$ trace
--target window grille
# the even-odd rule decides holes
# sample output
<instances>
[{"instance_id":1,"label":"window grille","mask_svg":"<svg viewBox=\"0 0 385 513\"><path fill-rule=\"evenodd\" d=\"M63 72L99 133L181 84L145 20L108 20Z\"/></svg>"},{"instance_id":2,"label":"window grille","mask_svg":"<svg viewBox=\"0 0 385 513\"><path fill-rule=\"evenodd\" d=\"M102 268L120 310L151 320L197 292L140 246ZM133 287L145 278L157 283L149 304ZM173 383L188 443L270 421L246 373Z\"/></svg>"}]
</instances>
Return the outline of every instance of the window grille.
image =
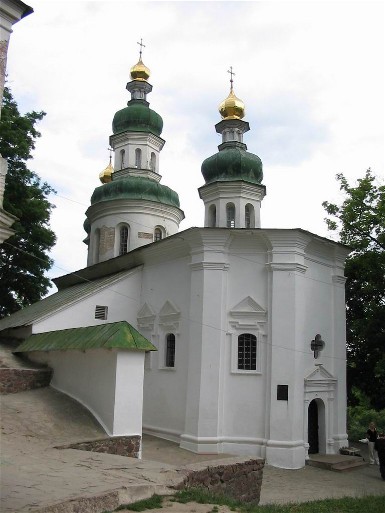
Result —
<instances>
[{"instance_id":1,"label":"window grille","mask_svg":"<svg viewBox=\"0 0 385 513\"><path fill-rule=\"evenodd\" d=\"M165 365L167 367L175 367L175 335L171 333L166 335L166 346Z\"/></svg>"},{"instance_id":2,"label":"window grille","mask_svg":"<svg viewBox=\"0 0 385 513\"><path fill-rule=\"evenodd\" d=\"M96 305L95 310L95 319L106 320L108 316L108 306L106 306Z\"/></svg>"},{"instance_id":3,"label":"window grille","mask_svg":"<svg viewBox=\"0 0 385 513\"><path fill-rule=\"evenodd\" d=\"M127 253L128 251L128 229L126 226L122 226L120 230L120 240L119 255L122 255Z\"/></svg>"},{"instance_id":4,"label":"window grille","mask_svg":"<svg viewBox=\"0 0 385 513\"><path fill-rule=\"evenodd\" d=\"M159 228L155 228L154 233L154 241L158 241L162 240L163 236L162 238L162 230Z\"/></svg>"},{"instance_id":5,"label":"window grille","mask_svg":"<svg viewBox=\"0 0 385 513\"><path fill-rule=\"evenodd\" d=\"M238 370L256 370L257 344L257 340L255 335L249 334L248 333L239 335L238 340Z\"/></svg>"}]
</instances>

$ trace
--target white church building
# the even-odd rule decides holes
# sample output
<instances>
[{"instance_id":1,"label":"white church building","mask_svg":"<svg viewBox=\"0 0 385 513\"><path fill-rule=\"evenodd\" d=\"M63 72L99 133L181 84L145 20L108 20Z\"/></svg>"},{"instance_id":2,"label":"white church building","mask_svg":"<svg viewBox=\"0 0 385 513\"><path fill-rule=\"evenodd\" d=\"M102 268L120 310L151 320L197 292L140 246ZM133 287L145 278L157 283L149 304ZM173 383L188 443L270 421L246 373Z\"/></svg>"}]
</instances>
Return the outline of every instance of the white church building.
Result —
<instances>
[{"instance_id":1,"label":"white church building","mask_svg":"<svg viewBox=\"0 0 385 513\"><path fill-rule=\"evenodd\" d=\"M51 386L80 401L93 413L109 436L150 434L179 443L182 448L199 453L226 453L265 458L267 463L278 467L294 469L304 466L309 453L335 454L348 443L346 431L346 391L344 262L349 252L347 247L301 229L261 229L260 211L265 192L261 158L248 151L243 139L250 126L244 119L244 103L235 96L232 79L229 96L220 104L221 119L214 129L223 136L217 152L202 163L203 184L198 190L205 209L204 227L177 231L184 216L177 193L161 183L162 118L150 108L147 98L153 87L148 82L150 71L140 60L131 70L131 81L126 85L131 97L126 107L115 113L110 141L115 158L100 176L102 184L93 191L84 226L87 233L88 257L87 267L54 280L59 292L0 321L0 335L22 338L18 351L36 360L47 362L54 371Z\"/></svg>"}]
</instances>

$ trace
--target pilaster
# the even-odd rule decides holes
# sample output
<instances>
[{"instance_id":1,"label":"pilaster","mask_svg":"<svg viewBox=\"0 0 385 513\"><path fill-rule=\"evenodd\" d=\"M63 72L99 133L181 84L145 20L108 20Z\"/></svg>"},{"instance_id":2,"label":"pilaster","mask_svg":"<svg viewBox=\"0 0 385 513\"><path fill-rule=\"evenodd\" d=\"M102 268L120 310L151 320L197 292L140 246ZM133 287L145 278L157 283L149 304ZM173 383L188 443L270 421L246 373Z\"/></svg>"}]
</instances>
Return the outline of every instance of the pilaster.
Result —
<instances>
[{"instance_id":1,"label":"pilaster","mask_svg":"<svg viewBox=\"0 0 385 513\"><path fill-rule=\"evenodd\" d=\"M191 250L191 289L189 318L190 322L189 343L189 363L185 423L185 430L181 437L181 447L196 452L219 452L219 438L222 433L223 411L224 347L226 340L226 316L228 272L229 266L227 252L227 248L230 238L228 233L214 231L207 233L202 230L194 233L194 237L189 239Z\"/></svg>"}]
</instances>

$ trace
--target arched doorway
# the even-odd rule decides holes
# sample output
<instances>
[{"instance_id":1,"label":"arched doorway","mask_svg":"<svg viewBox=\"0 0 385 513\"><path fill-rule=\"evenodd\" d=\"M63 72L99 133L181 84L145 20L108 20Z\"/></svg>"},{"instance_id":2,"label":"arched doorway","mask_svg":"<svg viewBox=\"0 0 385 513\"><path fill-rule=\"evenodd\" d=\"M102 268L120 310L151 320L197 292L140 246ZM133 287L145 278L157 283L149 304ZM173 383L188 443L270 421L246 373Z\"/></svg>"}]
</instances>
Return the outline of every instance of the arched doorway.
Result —
<instances>
[{"instance_id":1,"label":"arched doorway","mask_svg":"<svg viewBox=\"0 0 385 513\"><path fill-rule=\"evenodd\" d=\"M309 405L308 410L308 442L309 446L308 453L313 454L319 453L319 418L318 405L316 400L312 400Z\"/></svg>"}]
</instances>

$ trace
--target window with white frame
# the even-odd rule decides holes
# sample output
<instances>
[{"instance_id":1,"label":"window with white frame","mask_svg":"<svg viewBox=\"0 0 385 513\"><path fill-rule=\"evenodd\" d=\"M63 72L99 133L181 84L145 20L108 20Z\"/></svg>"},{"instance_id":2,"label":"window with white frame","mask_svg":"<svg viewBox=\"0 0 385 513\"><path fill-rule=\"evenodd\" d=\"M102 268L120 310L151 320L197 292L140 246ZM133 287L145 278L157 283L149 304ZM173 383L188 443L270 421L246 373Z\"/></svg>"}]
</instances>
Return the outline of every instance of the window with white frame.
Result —
<instances>
[{"instance_id":1,"label":"window with white frame","mask_svg":"<svg viewBox=\"0 0 385 513\"><path fill-rule=\"evenodd\" d=\"M128 251L128 227L126 226L121 226L120 228L119 237L120 235L119 242L119 255L123 255L127 253Z\"/></svg>"},{"instance_id":2,"label":"window with white frame","mask_svg":"<svg viewBox=\"0 0 385 513\"><path fill-rule=\"evenodd\" d=\"M154 241L158 241L162 240L163 236L162 228L156 227L154 231Z\"/></svg>"},{"instance_id":3,"label":"window with white frame","mask_svg":"<svg viewBox=\"0 0 385 513\"><path fill-rule=\"evenodd\" d=\"M213 204L209 206L209 227L216 227L216 205Z\"/></svg>"},{"instance_id":4,"label":"window with white frame","mask_svg":"<svg viewBox=\"0 0 385 513\"><path fill-rule=\"evenodd\" d=\"M150 162L150 169L155 172L156 170L156 156L154 152L151 153Z\"/></svg>"},{"instance_id":5,"label":"window with white frame","mask_svg":"<svg viewBox=\"0 0 385 513\"><path fill-rule=\"evenodd\" d=\"M125 149L121 149L123 150L120 150L120 169L124 169L125 167Z\"/></svg>"},{"instance_id":6,"label":"window with white frame","mask_svg":"<svg viewBox=\"0 0 385 513\"><path fill-rule=\"evenodd\" d=\"M227 227L230 228L234 228L235 226L235 205L232 203L228 203L226 206L226 213Z\"/></svg>"},{"instance_id":7,"label":"window with white frame","mask_svg":"<svg viewBox=\"0 0 385 513\"><path fill-rule=\"evenodd\" d=\"M255 218L254 209L253 205L249 204L246 204L245 209L245 228L254 228L255 226Z\"/></svg>"},{"instance_id":8,"label":"window with white frame","mask_svg":"<svg viewBox=\"0 0 385 513\"><path fill-rule=\"evenodd\" d=\"M171 368L175 367L175 334L171 333L166 334L165 349L165 367L171 367Z\"/></svg>"},{"instance_id":9,"label":"window with white frame","mask_svg":"<svg viewBox=\"0 0 385 513\"><path fill-rule=\"evenodd\" d=\"M140 148L136 148L135 153L135 167L139 169L141 169L142 163L142 152Z\"/></svg>"},{"instance_id":10,"label":"window with white frame","mask_svg":"<svg viewBox=\"0 0 385 513\"><path fill-rule=\"evenodd\" d=\"M238 370L247 370L252 371L257 369L257 339L255 335L248 333L243 333L238 336L238 351L237 358L238 364L237 366Z\"/></svg>"}]
</instances>

